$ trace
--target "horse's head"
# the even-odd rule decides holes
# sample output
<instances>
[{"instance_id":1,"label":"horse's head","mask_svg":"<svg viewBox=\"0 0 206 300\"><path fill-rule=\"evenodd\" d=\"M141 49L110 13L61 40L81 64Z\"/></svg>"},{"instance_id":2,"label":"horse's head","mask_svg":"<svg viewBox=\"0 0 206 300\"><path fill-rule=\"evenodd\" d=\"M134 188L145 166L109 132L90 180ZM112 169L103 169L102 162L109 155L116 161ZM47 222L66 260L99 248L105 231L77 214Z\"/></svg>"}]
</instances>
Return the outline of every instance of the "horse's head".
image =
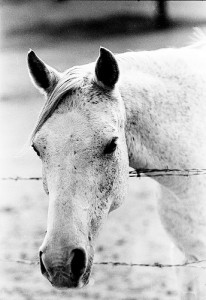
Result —
<instances>
[{"instance_id":1,"label":"horse's head","mask_svg":"<svg viewBox=\"0 0 206 300\"><path fill-rule=\"evenodd\" d=\"M80 287L88 283L93 259L94 247L96 237L109 212L118 207L124 199L127 187L128 169L128 157L124 131L125 123L125 113L123 101L116 85L119 75L119 69L116 59L110 51L101 47L99 56L96 63L70 69L64 73L60 73L42 62L32 51L29 52L28 59L29 68L31 76L36 85L46 94L47 99L32 137L32 143L33 147L42 160L43 168L43 182L45 190L49 195L49 203L47 232L43 243L40 249L40 259L41 271L55 287Z\"/></svg>"}]
</instances>

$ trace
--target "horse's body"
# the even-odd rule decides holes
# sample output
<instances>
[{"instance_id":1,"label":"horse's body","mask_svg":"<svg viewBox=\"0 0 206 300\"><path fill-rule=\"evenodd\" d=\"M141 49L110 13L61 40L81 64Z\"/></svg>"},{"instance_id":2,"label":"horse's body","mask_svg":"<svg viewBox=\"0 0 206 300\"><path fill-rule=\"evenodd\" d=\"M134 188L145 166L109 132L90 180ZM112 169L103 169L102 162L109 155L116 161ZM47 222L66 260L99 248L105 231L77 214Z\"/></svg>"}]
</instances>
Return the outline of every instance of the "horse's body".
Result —
<instances>
[{"instance_id":1,"label":"horse's body","mask_svg":"<svg viewBox=\"0 0 206 300\"><path fill-rule=\"evenodd\" d=\"M47 100L32 138L35 147L42 157L45 189L50 195L47 235L41 249L41 259L42 271L56 287L78 286L87 282L92 262L94 240L108 212L119 206L124 199L126 192L129 165L134 168L166 168L175 169L206 168L206 45L201 43L193 46L179 49L165 49L148 52L131 52L114 56L107 50L101 49L100 56L96 63L71 69L61 74L47 66L34 55L31 51L29 55L29 65L31 74L37 85L47 93ZM160 216L164 225L176 244L185 254L188 260L201 260L206 258L206 180L204 176L172 177L159 176L154 178L162 185L162 197L159 203Z\"/></svg>"},{"instance_id":2,"label":"horse's body","mask_svg":"<svg viewBox=\"0 0 206 300\"><path fill-rule=\"evenodd\" d=\"M140 53L128 53L119 56L125 60L130 59L131 63L123 63L121 68L121 58L119 63L120 73L119 89L125 104L127 116L126 135L130 167L136 168L185 169L206 168L206 82L206 47L202 48L189 47L180 49L164 49L156 51ZM206 247L206 180L204 176L182 177L176 176L172 177L160 176L155 178L163 187L164 195L160 202L160 214L164 224L178 246L189 258L204 259L206 255L205 251Z\"/></svg>"}]
</instances>

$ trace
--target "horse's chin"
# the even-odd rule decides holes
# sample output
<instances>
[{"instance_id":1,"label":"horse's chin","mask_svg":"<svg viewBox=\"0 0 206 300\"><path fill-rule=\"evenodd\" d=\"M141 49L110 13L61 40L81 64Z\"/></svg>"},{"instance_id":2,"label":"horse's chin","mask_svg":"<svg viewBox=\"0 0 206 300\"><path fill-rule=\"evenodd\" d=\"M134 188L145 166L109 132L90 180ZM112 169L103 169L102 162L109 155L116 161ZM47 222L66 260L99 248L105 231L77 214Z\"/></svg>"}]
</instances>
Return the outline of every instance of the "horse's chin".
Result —
<instances>
[{"instance_id":1,"label":"horse's chin","mask_svg":"<svg viewBox=\"0 0 206 300\"><path fill-rule=\"evenodd\" d=\"M50 282L53 287L57 289L62 290L74 288L82 288L88 284L89 282L90 277L90 273L88 273L88 274L84 276L79 280L78 281L72 280L67 277L66 277L59 275L58 278L55 278L51 281Z\"/></svg>"}]
</instances>

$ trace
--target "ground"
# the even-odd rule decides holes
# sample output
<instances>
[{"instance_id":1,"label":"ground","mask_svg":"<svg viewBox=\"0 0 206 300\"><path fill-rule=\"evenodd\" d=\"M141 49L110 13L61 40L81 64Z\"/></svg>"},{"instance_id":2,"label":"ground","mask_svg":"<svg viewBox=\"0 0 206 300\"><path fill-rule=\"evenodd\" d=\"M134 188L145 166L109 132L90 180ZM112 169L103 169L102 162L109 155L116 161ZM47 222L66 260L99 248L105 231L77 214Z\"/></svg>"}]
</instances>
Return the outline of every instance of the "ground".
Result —
<instances>
[{"instance_id":1,"label":"ground","mask_svg":"<svg viewBox=\"0 0 206 300\"><path fill-rule=\"evenodd\" d=\"M140 11L137 11L136 2L114 1L110 3L101 1L85 6L82 1L73 1L62 3L61 6L53 1L33 1L29 5L22 0L18 5L13 2L2 1L1 12L1 51L0 55L1 71L0 133L1 137L1 177L12 176L41 176L41 166L40 162L33 152L27 148L26 143L44 100L33 87L29 78L26 63L26 55L29 48L34 48L38 55L49 64L60 70L95 60L98 55L99 45L105 46L115 52L142 49L147 50L170 46L182 46L189 43L193 25L203 26L205 21L204 17L206 9L204 2L198 5L191 2L187 2L187 11L183 4L178 7L170 5L170 14L175 22L172 27L162 31L154 29L141 15L137 16L147 27L145 31L143 27L136 24L133 31L132 23L134 12L148 13L150 18L154 18L154 3L151 10L149 4L141 3ZM147 267L112 266L94 265L92 277L88 286L80 290L59 291L50 286L49 282L41 275L38 265L27 265L8 261L20 259L37 260L38 249L43 239L46 227L48 200L39 181L1 181L0 220L0 300L27 300L87 299L156 300L179 299L177 293L178 279L174 268L166 268L162 269ZM157 212L156 195L158 188L157 184L150 179L142 178L131 178L129 184L129 191L127 199L123 206L109 216L104 228L99 237L96 248L95 262L108 261L118 261L132 263L172 263L170 254L175 253L175 263L182 262L183 256L175 247L162 226ZM125 14L125 10L129 16L132 11L133 16L123 20L127 20L127 29L119 30L116 35L114 27L108 35L102 27L103 22L95 21L101 17L116 13ZM90 19L98 26L99 30L91 26ZM87 29L82 36L84 22ZM81 31L76 24L80 24ZM192 14L196 17L191 20ZM52 34L51 28L56 32Z\"/></svg>"}]
</instances>

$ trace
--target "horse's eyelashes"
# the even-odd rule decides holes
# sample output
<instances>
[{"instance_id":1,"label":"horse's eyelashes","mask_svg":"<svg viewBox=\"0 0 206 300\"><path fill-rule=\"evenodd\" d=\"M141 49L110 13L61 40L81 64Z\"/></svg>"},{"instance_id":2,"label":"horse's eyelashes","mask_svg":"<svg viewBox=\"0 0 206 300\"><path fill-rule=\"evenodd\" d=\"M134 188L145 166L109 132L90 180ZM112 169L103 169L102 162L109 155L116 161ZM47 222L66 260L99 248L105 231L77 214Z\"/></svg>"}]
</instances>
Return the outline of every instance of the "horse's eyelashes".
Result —
<instances>
[{"instance_id":1,"label":"horse's eyelashes","mask_svg":"<svg viewBox=\"0 0 206 300\"><path fill-rule=\"evenodd\" d=\"M111 154L116 150L117 144L117 139L119 138L115 137L107 144L107 145L104 150L104 154Z\"/></svg>"}]
</instances>

